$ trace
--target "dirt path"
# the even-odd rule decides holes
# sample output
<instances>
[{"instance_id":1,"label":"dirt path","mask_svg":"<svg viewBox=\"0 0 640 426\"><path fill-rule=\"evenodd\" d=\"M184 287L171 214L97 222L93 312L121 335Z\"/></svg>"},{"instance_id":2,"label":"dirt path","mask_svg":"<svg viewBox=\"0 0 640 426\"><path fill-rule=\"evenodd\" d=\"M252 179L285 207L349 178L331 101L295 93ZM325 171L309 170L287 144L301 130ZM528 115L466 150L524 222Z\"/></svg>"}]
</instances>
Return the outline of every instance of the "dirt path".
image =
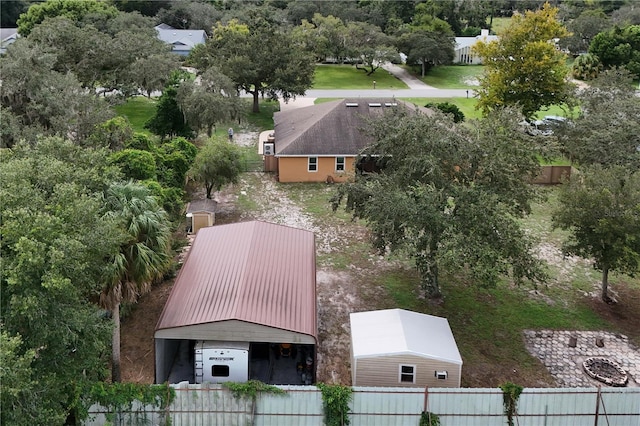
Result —
<instances>
[{"instance_id":1,"label":"dirt path","mask_svg":"<svg viewBox=\"0 0 640 426\"><path fill-rule=\"evenodd\" d=\"M342 250L354 233L359 234L366 231L356 225L346 227L330 223L315 223L313 218L304 212L300 206L290 199L285 191L279 187L269 174L256 173L244 175L240 183L223 193L215 194L220 208L220 222L230 222L250 220L261 220L313 231L316 236L317 255L326 254L336 250ZM360 301L358 288L365 276L362 270L335 271L330 265L319 265L317 272L318 315L319 321L318 380L323 382L349 384L351 380L349 363L350 343L349 313L365 309ZM153 383L153 335L156 323L168 296L173 282L164 282L142 298L122 325L122 364L124 381ZM251 200L258 206L249 213L239 212L237 205L239 195L252 193Z\"/></svg>"}]
</instances>

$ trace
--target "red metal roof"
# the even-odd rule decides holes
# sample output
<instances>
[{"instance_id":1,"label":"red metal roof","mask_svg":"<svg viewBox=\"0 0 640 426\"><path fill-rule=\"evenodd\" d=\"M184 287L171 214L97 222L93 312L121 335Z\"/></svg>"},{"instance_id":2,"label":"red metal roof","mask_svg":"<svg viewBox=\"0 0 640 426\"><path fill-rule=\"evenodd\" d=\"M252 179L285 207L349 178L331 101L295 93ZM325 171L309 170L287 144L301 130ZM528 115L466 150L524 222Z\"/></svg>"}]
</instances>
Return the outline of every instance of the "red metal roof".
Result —
<instances>
[{"instance_id":1,"label":"red metal roof","mask_svg":"<svg viewBox=\"0 0 640 426\"><path fill-rule=\"evenodd\" d=\"M199 230L187 258L180 271L157 325L156 330L194 325L229 320L239 320L309 335L317 341L316 274L315 263L315 238L313 232L275 224L257 221L251 221L203 228Z\"/></svg>"}]
</instances>

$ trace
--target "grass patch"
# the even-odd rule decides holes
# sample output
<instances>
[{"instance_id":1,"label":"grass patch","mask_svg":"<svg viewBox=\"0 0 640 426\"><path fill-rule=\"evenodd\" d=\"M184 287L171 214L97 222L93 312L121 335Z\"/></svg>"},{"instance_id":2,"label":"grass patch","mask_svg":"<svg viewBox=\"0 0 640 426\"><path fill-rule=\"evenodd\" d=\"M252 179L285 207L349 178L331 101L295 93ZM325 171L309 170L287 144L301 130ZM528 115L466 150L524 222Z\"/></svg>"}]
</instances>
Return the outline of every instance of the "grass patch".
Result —
<instances>
[{"instance_id":1,"label":"grass patch","mask_svg":"<svg viewBox=\"0 0 640 426\"><path fill-rule=\"evenodd\" d=\"M566 105L552 105L547 108L539 111L535 114L536 118L541 119L547 116L560 116L570 118L577 117L580 111L580 107L576 107L570 110Z\"/></svg>"},{"instance_id":2,"label":"grass patch","mask_svg":"<svg viewBox=\"0 0 640 426\"><path fill-rule=\"evenodd\" d=\"M145 123L155 114L157 100L148 98L141 96L135 96L137 97L128 98L125 103L115 106L114 109L118 115L126 117L129 121L134 131L151 135L152 133L148 130L144 128Z\"/></svg>"},{"instance_id":3,"label":"grass patch","mask_svg":"<svg viewBox=\"0 0 640 426\"><path fill-rule=\"evenodd\" d=\"M498 34L498 35L506 28L510 25L511 19L510 17L494 17L491 22L491 29L492 33ZM489 20L487 20L487 24L489 24Z\"/></svg>"},{"instance_id":4,"label":"grass patch","mask_svg":"<svg viewBox=\"0 0 640 426\"><path fill-rule=\"evenodd\" d=\"M384 69L380 68L373 74L368 77L364 71L356 69L354 65L330 65L322 64L315 67L315 75L312 89L373 89L373 83L375 80L377 89L406 89L407 85Z\"/></svg>"},{"instance_id":5,"label":"grass patch","mask_svg":"<svg viewBox=\"0 0 640 426\"><path fill-rule=\"evenodd\" d=\"M276 112L280 110L279 101L263 100L260 103L260 112L256 113L252 112L252 101L249 101L246 110L247 112L244 118L251 127L259 131L269 130L274 128L273 115Z\"/></svg>"},{"instance_id":6,"label":"grass patch","mask_svg":"<svg viewBox=\"0 0 640 426\"><path fill-rule=\"evenodd\" d=\"M474 83L484 71L484 67L480 65L444 65L437 66L428 71L427 75L420 80L431 86L442 89L473 89L478 86ZM414 68L413 71L419 77L420 70Z\"/></svg>"}]
</instances>

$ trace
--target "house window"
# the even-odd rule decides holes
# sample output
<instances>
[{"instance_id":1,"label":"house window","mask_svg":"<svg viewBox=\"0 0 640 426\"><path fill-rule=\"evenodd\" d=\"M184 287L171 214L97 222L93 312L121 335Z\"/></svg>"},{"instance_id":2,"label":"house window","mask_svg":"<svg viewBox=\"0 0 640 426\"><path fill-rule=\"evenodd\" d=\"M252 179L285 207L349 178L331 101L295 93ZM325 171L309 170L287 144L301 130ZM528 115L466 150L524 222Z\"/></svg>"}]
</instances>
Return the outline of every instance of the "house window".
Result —
<instances>
[{"instance_id":1,"label":"house window","mask_svg":"<svg viewBox=\"0 0 640 426\"><path fill-rule=\"evenodd\" d=\"M228 365L213 365L212 368L212 376L215 377L229 377L229 374L230 370Z\"/></svg>"},{"instance_id":2,"label":"house window","mask_svg":"<svg viewBox=\"0 0 640 426\"><path fill-rule=\"evenodd\" d=\"M345 171L345 157L336 157L336 171L341 172Z\"/></svg>"},{"instance_id":3,"label":"house window","mask_svg":"<svg viewBox=\"0 0 640 426\"><path fill-rule=\"evenodd\" d=\"M399 383L415 383L415 379L416 365L399 365Z\"/></svg>"},{"instance_id":4,"label":"house window","mask_svg":"<svg viewBox=\"0 0 640 426\"><path fill-rule=\"evenodd\" d=\"M318 165L318 158L316 157L309 157L308 160L308 171L311 172L315 172L319 169L317 167Z\"/></svg>"}]
</instances>

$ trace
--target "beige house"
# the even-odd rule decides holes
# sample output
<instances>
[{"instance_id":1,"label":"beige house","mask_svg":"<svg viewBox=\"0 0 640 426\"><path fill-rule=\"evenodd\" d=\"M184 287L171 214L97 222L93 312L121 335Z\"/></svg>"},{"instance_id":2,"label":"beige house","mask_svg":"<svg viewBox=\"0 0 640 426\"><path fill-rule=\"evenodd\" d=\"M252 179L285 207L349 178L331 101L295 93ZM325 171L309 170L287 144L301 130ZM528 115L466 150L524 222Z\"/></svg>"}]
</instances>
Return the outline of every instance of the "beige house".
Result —
<instances>
[{"instance_id":1,"label":"beige house","mask_svg":"<svg viewBox=\"0 0 640 426\"><path fill-rule=\"evenodd\" d=\"M353 386L399 387L460 387L462 360L447 319L400 309L383 310L354 313L350 314L351 332L351 366Z\"/></svg>"},{"instance_id":2,"label":"beige house","mask_svg":"<svg viewBox=\"0 0 640 426\"><path fill-rule=\"evenodd\" d=\"M417 107L413 104L392 98L358 98L356 99L344 99L278 112L274 116L274 132L262 143L262 153L265 159L265 171L276 173L280 182L343 182L351 179L357 170L371 168L371 164L357 163L360 153L374 141L364 130L368 119L376 118L393 109L404 108L414 111L420 110L428 113L429 110Z\"/></svg>"}]
</instances>

